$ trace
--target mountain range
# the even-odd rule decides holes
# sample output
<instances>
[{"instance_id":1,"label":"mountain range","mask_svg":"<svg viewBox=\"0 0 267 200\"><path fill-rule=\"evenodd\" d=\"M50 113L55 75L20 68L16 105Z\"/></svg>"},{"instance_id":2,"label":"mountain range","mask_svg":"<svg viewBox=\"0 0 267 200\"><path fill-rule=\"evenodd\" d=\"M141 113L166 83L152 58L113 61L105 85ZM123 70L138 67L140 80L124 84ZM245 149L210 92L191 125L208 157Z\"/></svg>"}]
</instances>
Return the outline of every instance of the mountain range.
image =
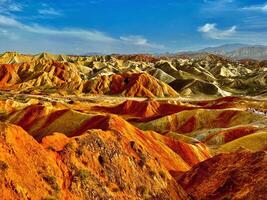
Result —
<instances>
[{"instance_id":1,"label":"mountain range","mask_svg":"<svg viewBox=\"0 0 267 200\"><path fill-rule=\"evenodd\" d=\"M233 59L239 60L244 59L267 60L267 46L263 45L253 45L237 43L232 43L234 44L225 44L217 46L207 47L199 50L191 51L183 51L176 53L170 53L170 52L154 54L143 54L144 55L149 55L159 57L165 57L186 56L195 56L205 54L212 54L227 57ZM107 55L99 52L98 52L89 52L84 54L80 56L102 56ZM120 55L118 54L111 54L114 55ZM137 55L139 56L142 54Z\"/></svg>"},{"instance_id":2,"label":"mountain range","mask_svg":"<svg viewBox=\"0 0 267 200\"><path fill-rule=\"evenodd\" d=\"M204 48L196 52L205 53L211 53L213 54L225 56L236 59L251 59L266 60L267 58L267 46L259 45L236 44L227 44L219 46Z\"/></svg>"}]
</instances>

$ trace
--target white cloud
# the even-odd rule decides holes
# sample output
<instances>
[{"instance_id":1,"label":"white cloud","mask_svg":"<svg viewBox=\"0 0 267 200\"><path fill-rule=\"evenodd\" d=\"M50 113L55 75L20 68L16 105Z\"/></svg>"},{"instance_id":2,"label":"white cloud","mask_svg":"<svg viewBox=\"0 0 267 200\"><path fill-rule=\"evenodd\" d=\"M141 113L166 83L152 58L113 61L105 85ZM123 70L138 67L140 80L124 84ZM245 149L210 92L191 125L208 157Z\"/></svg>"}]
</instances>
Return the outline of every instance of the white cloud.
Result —
<instances>
[{"instance_id":1,"label":"white cloud","mask_svg":"<svg viewBox=\"0 0 267 200\"><path fill-rule=\"evenodd\" d=\"M44 15L49 15L60 16L63 14L61 12L56 10L53 8L42 8L44 9L39 9L38 12L39 14Z\"/></svg>"},{"instance_id":2,"label":"white cloud","mask_svg":"<svg viewBox=\"0 0 267 200\"><path fill-rule=\"evenodd\" d=\"M41 35L52 36L56 36L76 38L89 41L107 42L111 43L118 42L147 47L158 48L163 48L163 46L157 44L149 43L147 39L142 36L136 36L132 35L128 36L122 36L118 39L112 37L102 32L93 30L93 31L86 30L82 29L70 29L72 28L60 29L50 28L38 25L39 24L27 25L22 23L13 18L1 15L0 16L0 26L11 27L19 29L23 31L24 31Z\"/></svg>"},{"instance_id":3,"label":"white cloud","mask_svg":"<svg viewBox=\"0 0 267 200\"><path fill-rule=\"evenodd\" d=\"M232 26L231 28L224 30L219 30L216 26L216 24L212 24L208 23L199 28L198 31L202 33L204 37L206 37L210 39L221 40L227 40L228 42L235 43L257 44L267 45L267 31L265 30L261 31L253 30L239 29L239 31L236 31L236 26Z\"/></svg>"},{"instance_id":4,"label":"white cloud","mask_svg":"<svg viewBox=\"0 0 267 200\"><path fill-rule=\"evenodd\" d=\"M0 36L6 37L7 38L11 40L16 40L20 38L16 35L16 34L5 29L1 29L0 27Z\"/></svg>"},{"instance_id":5,"label":"white cloud","mask_svg":"<svg viewBox=\"0 0 267 200\"><path fill-rule=\"evenodd\" d=\"M0 16L0 25L5 26L20 28L24 27L23 26L23 24L22 24L13 18L7 16L1 15Z\"/></svg>"},{"instance_id":6,"label":"white cloud","mask_svg":"<svg viewBox=\"0 0 267 200\"><path fill-rule=\"evenodd\" d=\"M143 36L139 36L131 35L129 36L121 36L120 39L122 42L129 43L133 45L143 46L148 47L162 49L166 48L164 46L159 44L151 43L145 38Z\"/></svg>"},{"instance_id":7,"label":"white cloud","mask_svg":"<svg viewBox=\"0 0 267 200\"><path fill-rule=\"evenodd\" d=\"M212 39L216 39L219 40L223 39L227 39L231 37L235 34L236 34L236 26L233 26L228 29L224 30L221 30L216 27L217 25L214 23L208 23L198 28L198 31L202 33L205 37Z\"/></svg>"},{"instance_id":8,"label":"white cloud","mask_svg":"<svg viewBox=\"0 0 267 200\"><path fill-rule=\"evenodd\" d=\"M256 5L245 7L242 8L242 10L252 11L256 11L265 12L267 13L267 3L263 5Z\"/></svg>"},{"instance_id":9,"label":"white cloud","mask_svg":"<svg viewBox=\"0 0 267 200\"><path fill-rule=\"evenodd\" d=\"M4 13L7 14L11 12L17 12L22 11L23 8L21 4L16 2L17 1L11 0L0 0L0 13Z\"/></svg>"},{"instance_id":10,"label":"white cloud","mask_svg":"<svg viewBox=\"0 0 267 200\"><path fill-rule=\"evenodd\" d=\"M141 36L136 36L132 35L128 36L123 36L118 38L110 36L107 34L96 30L92 30L68 28L60 29L48 27L43 26L39 24L29 24L23 23L10 16L0 15L0 29L3 28L7 31L11 32L15 32L17 37L21 36L20 38L21 45L17 42L17 46L22 46L19 48L27 48L32 49L32 47L25 47L26 42L22 43L28 39L34 42L38 48L43 48L43 50L51 51L51 49L55 52L56 50L65 53L67 49L69 53L70 49L75 49L78 47L73 47L75 43L81 49L86 49L86 46L91 47L92 51L96 51L107 52L112 53L125 51L124 53L137 51L140 52L150 52L156 50L162 49L165 47L159 44L151 43L145 38ZM17 49L16 44L12 44L12 47L10 44L9 46ZM7 34L5 31L2 35ZM1 48L3 49L3 44Z\"/></svg>"},{"instance_id":11,"label":"white cloud","mask_svg":"<svg viewBox=\"0 0 267 200\"><path fill-rule=\"evenodd\" d=\"M91 31L80 29L57 29L44 27L37 24L31 25L27 25L22 23L11 17L3 16L5 15L0 15L0 26L2 26L14 28L19 29L22 31L38 34L52 36L61 36L77 38L90 41L96 41L109 42L113 42L116 40L111 37L101 32L97 31Z\"/></svg>"},{"instance_id":12,"label":"white cloud","mask_svg":"<svg viewBox=\"0 0 267 200\"><path fill-rule=\"evenodd\" d=\"M58 36L62 37L62 36L66 37L77 38L83 40L91 41L108 42L114 42L117 40L109 36L104 33L97 31L92 31L80 29L56 29L43 27L38 25L28 26L25 25L24 27L24 31L25 30L32 33L40 34L50 36Z\"/></svg>"},{"instance_id":13,"label":"white cloud","mask_svg":"<svg viewBox=\"0 0 267 200\"><path fill-rule=\"evenodd\" d=\"M218 15L222 13L223 12L228 11L232 11L237 9L237 4L235 0L203 0L203 3L201 7L200 5L200 10L203 14L207 15L207 13L212 13L214 16L214 14Z\"/></svg>"},{"instance_id":14,"label":"white cloud","mask_svg":"<svg viewBox=\"0 0 267 200\"><path fill-rule=\"evenodd\" d=\"M122 36L119 38L123 41L130 42L137 45L146 45L148 41L146 40L148 39L141 37L143 36L136 36L130 35L132 36L128 36L124 37L126 36Z\"/></svg>"},{"instance_id":15,"label":"white cloud","mask_svg":"<svg viewBox=\"0 0 267 200\"><path fill-rule=\"evenodd\" d=\"M57 9L51 7L47 4L46 3L42 3L41 6L43 7L39 9L38 12L40 15L47 16L60 16L64 14L60 11L58 10L55 10Z\"/></svg>"}]
</instances>

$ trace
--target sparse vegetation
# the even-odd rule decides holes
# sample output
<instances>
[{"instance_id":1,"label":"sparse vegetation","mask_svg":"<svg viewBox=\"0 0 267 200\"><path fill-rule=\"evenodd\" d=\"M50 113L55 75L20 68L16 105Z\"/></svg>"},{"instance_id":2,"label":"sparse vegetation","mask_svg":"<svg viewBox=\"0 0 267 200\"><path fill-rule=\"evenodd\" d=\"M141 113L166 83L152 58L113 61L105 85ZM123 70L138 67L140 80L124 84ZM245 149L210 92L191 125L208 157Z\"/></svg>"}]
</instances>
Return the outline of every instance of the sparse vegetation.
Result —
<instances>
[{"instance_id":1,"label":"sparse vegetation","mask_svg":"<svg viewBox=\"0 0 267 200\"><path fill-rule=\"evenodd\" d=\"M99 155L98 158L99 163L102 165L104 165L105 161L105 158L101 155Z\"/></svg>"},{"instance_id":2,"label":"sparse vegetation","mask_svg":"<svg viewBox=\"0 0 267 200\"><path fill-rule=\"evenodd\" d=\"M157 174L155 174L157 173L151 170L149 172L149 176L152 178L156 177Z\"/></svg>"},{"instance_id":3,"label":"sparse vegetation","mask_svg":"<svg viewBox=\"0 0 267 200\"><path fill-rule=\"evenodd\" d=\"M79 157L83 155L83 150L80 148L78 148L75 152L77 157Z\"/></svg>"},{"instance_id":4,"label":"sparse vegetation","mask_svg":"<svg viewBox=\"0 0 267 200\"><path fill-rule=\"evenodd\" d=\"M166 173L164 171L160 170L159 173L160 177L165 180L166 178Z\"/></svg>"},{"instance_id":5,"label":"sparse vegetation","mask_svg":"<svg viewBox=\"0 0 267 200\"><path fill-rule=\"evenodd\" d=\"M6 171L8 168L8 164L6 162L2 161L0 161L0 170L2 171Z\"/></svg>"},{"instance_id":6,"label":"sparse vegetation","mask_svg":"<svg viewBox=\"0 0 267 200\"><path fill-rule=\"evenodd\" d=\"M51 146L50 145L47 149L51 151L55 151L55 148Z\"/></svg>"},{"instance_id":7,"label":"sparse vegetation","mask_svg":"<svg viewBox=\"0 0 267 200\"><path fill-rule=\"evenodd\" d=\"M140 159L138 162L138 165L142 168L145 166L146 162L146 157L142 155L141 154Z\"/></svg>"},{"instance_id":8,"label":"sparse vegetation","mask_svg":"<svg viewBox=\"0 0 267 200\"><path fill-rule=\"evenodd\" d=\"M145 155L144 155L142 150L142 146L138 146L134 141L130 141L130 145L131 147L140 158L139 162L138 160L138 165L142 168L144 167L146 163L146 159Z\"/></svg>"},{"instance_id":9,"label":"sparse vegetation","mask_svg":"<svg viewBox=\"0 0 267 200\"><path fill-rule=\"evenodd\" d=\"M48 176L43 176L44 181L47 182L56 193L60 191L60 188L58 184L55 176L51 176L47 175Z\"/></svg>"},{"instance_id":10,"label":"sparse vegetation","mask_svg":"<svg viewBox=\"0 0 267 200\"><path fill-rule=\"evenodd\" d=\"M152 196L150 196L148 188L144 185L140 185L142 186L138 186L136 189L137 195L144 199L148 199Z\"/></svg>"},{"instance_id":11,"label":"sparse vegetation","mask_svg":"<svg viewBox=\"0 0 267 200\"><path fill-rule=\"evenodd\" d=\"M72 149L73 151L74 147L73 143L68 143L65 145L65 149Z\"/></svg>"},{"instance_id":12,"label":"sparse vegetation","mask_svg":"<svg viewBox=\"0 0 267 200\"><path fill-rule=\"evenodd\" d=\"M84 169L79 169L81 170L78 170L75 174L73 178L74 181L87 181L85 180L89 177L90 173L88 170Z\"/></svg>"}]
</instances>

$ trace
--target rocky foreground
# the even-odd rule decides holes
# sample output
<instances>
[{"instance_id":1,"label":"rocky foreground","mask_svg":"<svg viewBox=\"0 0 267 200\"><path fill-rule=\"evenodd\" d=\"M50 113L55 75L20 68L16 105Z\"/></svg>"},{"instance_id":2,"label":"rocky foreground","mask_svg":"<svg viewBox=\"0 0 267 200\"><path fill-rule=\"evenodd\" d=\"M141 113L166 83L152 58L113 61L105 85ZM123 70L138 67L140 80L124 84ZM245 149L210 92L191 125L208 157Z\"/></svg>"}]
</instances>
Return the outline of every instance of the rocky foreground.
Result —
<instances>
[{"instance_id":1,"label":"rocky foreground","mask_svg":"<svg viewBox=\"0 0 267 200\"><path fill-rule=\"evenodd\" d=\"M104 56L84 57L43 54L32 56L15 53L7 53L0 56L0 175L0 187L1 199L31 199L36 200L77 199L183 199L267 199L267 161L266 157L267 143L267 110L266 89L267 65L258 61L232 61L212 55L194 58L158 58L141 55L135 56Z\"/></svg>"}]
</instances>

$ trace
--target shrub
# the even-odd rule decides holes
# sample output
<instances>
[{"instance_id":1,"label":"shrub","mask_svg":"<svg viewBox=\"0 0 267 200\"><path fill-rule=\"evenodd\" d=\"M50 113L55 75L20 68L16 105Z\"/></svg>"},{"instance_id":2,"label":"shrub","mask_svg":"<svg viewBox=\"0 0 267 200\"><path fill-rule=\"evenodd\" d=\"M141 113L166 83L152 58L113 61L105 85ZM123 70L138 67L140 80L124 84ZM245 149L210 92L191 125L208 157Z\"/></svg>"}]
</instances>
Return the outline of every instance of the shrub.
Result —
<instances>
[{"instance_id":1,"label":"shrub","mask_svg":"<svg viewBox=\"0 0 267 200\"><path fill-rule=\"evenodd\" d=\"M0 170L2 171L6 171L8 168L8 164L6 162L2 161L0 161Z\"/></svg>"},{"instance_id":2,"label":"shrub","mask_svg":"<svg viewBox=\"0 0 267 200\"><path fill-rule=\"evenodd\" d=\"M81 169L77 171L74 176L74 181L79 181L77 180L84 181L89 177L90 173L89 171L84 169Z\"/></svg>"},{"instance_id":3,"label":"shrub","mask_svg":"<svg viewBox=\"0 0 267 200\"><path fill-rule=\"evenodd\" d=\"M49 184L54 191L59 192L60 190L60 188L58 184L57 185L56 177L52 176L44 176L43 178L45 181L46 182Z\"/></svg>"}]
</instances>

